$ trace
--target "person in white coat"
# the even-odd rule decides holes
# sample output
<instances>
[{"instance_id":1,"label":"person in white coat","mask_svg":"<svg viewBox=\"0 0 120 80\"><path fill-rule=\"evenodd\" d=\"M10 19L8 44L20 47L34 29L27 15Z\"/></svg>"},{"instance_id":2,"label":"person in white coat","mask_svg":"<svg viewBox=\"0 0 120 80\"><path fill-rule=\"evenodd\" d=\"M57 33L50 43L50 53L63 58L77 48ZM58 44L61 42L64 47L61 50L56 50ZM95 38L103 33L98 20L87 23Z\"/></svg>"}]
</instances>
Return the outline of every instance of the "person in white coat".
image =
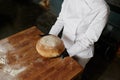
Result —
<instances>
[{"instance_id":1,"label":"person in white coat","mask_svg":"<svg viewBox=\"0 0 120 80\"><path fill-rule=\"evenodd\" d=\"M75 57L80 64L84 67L93 55L94 51L94 44L99 38L106 24L108 17L109 12L109 8L105 1L103 0L64 0L62 4L61 12L60 13L55 23L52 27L49 33L50 34L52 34L58 36L58 35L63 28L62 36L61 40L62 38L63 41L66 49L70 57Z\"/></svg>"}]
</instances>

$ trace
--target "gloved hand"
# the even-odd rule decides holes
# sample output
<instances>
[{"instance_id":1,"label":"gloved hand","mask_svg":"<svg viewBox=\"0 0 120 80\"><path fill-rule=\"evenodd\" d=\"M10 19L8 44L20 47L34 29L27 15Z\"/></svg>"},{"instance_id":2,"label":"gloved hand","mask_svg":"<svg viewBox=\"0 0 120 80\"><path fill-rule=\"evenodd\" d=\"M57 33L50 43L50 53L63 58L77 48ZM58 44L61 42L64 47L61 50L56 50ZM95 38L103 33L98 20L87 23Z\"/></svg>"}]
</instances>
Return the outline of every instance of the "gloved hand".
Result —
<instances>
[{"instance_id":1,"label":"gloved hand","mask_svg":"<svg viewBox=\"0 0 120 80\"><path fill-rule=\"evenodd\" d=\"M59 56L62 58L69 56L69 55L66 49L65 49L61 55Z\"/></svg>"},{"instance_id":2,"label":"gloved hand","mask_svg":"<svg viewBox=\"0 0 120 80\"><path fill-rule=\"evenodd\" d=\"M46 33L48 34L42 34L39 36L43 37L51 34Z\"/></svg>"}]
</instances>

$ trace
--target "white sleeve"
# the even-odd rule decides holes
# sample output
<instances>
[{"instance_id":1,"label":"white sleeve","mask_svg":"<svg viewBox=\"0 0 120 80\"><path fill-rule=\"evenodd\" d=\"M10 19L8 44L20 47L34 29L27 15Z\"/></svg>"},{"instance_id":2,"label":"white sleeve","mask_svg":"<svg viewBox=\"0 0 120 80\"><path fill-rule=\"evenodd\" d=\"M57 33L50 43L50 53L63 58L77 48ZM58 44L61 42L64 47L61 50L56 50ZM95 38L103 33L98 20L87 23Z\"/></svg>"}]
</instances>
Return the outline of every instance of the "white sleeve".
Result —
<instances>
[{"instance_id":1,"label":"white sleeve","mask_svg":"<svg viewBox=\"0 0 120 80\"><path fill-rule=\"evenodd\" d=\"M90 24L88 28L84 34L83 33L81 37L81 34L77 36L77 38L74 45L72 46L67 50L70 56L74 56L75 54L79 54L80 52L85 50L91 46L92 44L93 46L95 41L96 42L99 38L106 24L108 17L109 12L108 9L104 9L100 10L98 14L94 16L94 18Z\"/></svg>"},{"instance_id":2,"label":"white sleeve","mask_svg":"<svg viewBox=\"0 0 120 80\"><path fill-rule=\"evenodd\" d=\"M59 34L63 27L64 26L63 21L63 12L64 12L63 8L64 4L63 6L64 2L63 2L61 10L61 12L60 12L58 17L55 23L52 27L49 33L50 34L56 35L57 36Z\"/></svg>"},{"instance_id":3,"label":"white sleeve","mask_svg":"<svg viewBox=\"0 0 120 80\"><path fill-rule=\"evenodd\" d=\"M49 34L53 34L57 36L62 29L63 27L63 20L62 19L58 17L56 22L55 23L52 27L49 33Z\"/></svg>"}]
</instances>

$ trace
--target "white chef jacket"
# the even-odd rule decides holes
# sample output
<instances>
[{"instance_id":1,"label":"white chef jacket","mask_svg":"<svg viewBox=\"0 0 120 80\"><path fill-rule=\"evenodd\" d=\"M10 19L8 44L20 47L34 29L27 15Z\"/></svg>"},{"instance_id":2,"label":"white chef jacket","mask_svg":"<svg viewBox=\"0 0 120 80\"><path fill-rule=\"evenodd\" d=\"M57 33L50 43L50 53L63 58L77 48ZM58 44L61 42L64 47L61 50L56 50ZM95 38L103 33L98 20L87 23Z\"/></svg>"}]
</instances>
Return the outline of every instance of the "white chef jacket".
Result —
<instances>
[{"instance_id":1,"label":"white chef jacket","mask_svg":"<svg viewBox=\"0 0 120 80\"><path fill-rule=\"evenodd\" d=\"M61 11L58 17L56 22L55 23L52 27L49 33L49 34L58 35L62 28L64 27L62 37L62 39L68 52L70 56L76 56L84 58L89 58L93 56L94 46L93 46L95 41L96 42L99 38L104 28L107 21L109 10L109 8L104 0L64 0L62 4L62 5Z\"/></svg>"}]
</instances>

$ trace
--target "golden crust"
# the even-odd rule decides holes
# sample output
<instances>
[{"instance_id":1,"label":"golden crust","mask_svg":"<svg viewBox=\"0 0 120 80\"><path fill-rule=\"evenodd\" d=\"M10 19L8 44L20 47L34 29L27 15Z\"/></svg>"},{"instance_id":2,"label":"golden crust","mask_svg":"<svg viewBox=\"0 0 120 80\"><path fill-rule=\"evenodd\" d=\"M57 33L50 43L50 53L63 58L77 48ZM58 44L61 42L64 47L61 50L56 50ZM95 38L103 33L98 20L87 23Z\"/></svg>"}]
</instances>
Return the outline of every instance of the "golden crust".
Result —
<instances>
[{"instance_id":1,"label":"golden crust","mask_svg":"<svg viewBox=\"0 0 120 80\"><path fill-rule=\"evenodd\" d=\"M41 40L42 39L38 40L38 41L36 45L36 49L40 55L47 58L56 57L60 55L64 50L65 48L63 43L61 39L56 38L58 42L59 43L54 46L48 46L44 44L43 44L40 42ZM57 36L50 35L50 36L55 38Z\"/></svg>"}]
</instances>

